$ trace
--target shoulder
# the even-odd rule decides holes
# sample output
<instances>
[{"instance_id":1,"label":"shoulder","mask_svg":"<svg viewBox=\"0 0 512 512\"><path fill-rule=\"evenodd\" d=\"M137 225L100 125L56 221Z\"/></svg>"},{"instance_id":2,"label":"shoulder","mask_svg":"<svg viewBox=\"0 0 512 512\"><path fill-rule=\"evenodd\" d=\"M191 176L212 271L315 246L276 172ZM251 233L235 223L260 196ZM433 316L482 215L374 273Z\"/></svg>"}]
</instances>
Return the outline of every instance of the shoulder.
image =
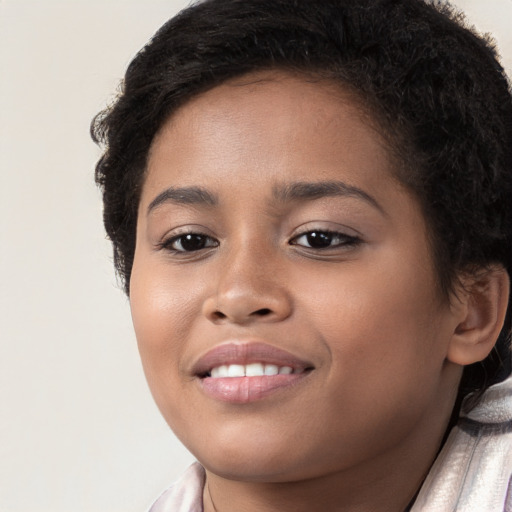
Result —
<instances>
[{"instance_id":1,"label":"shoulder","mask_svg":"<svg viewBox=\"0 0 512 512\"><path fill-rule=\"evenodd\" d=\"M462 415L457 426L453 429L425 481L421 489L412 511L432 512L436 511L493 512L512 512L512 378L487 389L478 406L466 415Z\"/></svg>"},{"instance_id":2,"label":"shoulder","mask_svg":"<svg viewBox=\"0 0 512 512\"><path fill-rule=\"evenodd\" d=\"M148 512L203 512L202 496L205 478L205 473L203 468L199 463L195 462L186 471L175 483L165 490L150 508Z\"/></svg>"}]
</instances>

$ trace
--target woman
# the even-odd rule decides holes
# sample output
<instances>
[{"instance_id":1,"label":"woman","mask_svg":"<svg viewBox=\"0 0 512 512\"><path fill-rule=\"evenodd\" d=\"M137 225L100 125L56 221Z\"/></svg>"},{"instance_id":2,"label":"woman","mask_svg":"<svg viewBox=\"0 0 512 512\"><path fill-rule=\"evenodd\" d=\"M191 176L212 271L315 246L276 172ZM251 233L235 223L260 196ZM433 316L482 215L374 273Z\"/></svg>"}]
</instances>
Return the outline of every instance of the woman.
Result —
<instances>
[{"instance_id":1,"label":"woman","mask_svg":"<svg viewBox=\"0 0 512 512\"><path fill-rule=\"evenodd\" d=\"M510 476L512 472L510 385L510 311L512 159L512 104L508 83L489 43L473 34L447 6L434 6L419 0L312 1L302 0L210 0L196 4L165 24L129 66L119 100L93 122L93 137L106 147L95 173L104 194L105 227L114 245L115 261L129 297L140 353L151 391L166 421L199 462L156 501L151 511L294 511L511 510Z\"/></svg>"}]
</instances>

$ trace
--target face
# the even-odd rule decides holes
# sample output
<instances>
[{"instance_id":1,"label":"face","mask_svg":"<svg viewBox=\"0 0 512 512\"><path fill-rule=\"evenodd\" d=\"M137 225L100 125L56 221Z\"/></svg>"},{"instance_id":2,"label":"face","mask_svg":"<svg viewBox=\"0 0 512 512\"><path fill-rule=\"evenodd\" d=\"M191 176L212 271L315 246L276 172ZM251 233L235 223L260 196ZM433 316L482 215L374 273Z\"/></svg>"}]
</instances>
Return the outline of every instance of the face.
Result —
<instances>
[{"instance_id":1,"label":"face","mask_svg":"<svg viewBox=\"0 0 512 512\"><path fill-rule=\"evenodd\" d=\"M276 73L243 78L214 88L185 104L163 127L153 142L139 208L136 248L130 297L133 319L145 373L158 406L174 432L208 470L223 476L256 481L288 481L348 469L398 450L404 441L426 432L447 398L447 351L454 325L449 306L440 298L427 238L425 222L416 199L393 178L391 159L377 129L369 125L350 96L335 86Z\"/></svg>"}]
</instances>

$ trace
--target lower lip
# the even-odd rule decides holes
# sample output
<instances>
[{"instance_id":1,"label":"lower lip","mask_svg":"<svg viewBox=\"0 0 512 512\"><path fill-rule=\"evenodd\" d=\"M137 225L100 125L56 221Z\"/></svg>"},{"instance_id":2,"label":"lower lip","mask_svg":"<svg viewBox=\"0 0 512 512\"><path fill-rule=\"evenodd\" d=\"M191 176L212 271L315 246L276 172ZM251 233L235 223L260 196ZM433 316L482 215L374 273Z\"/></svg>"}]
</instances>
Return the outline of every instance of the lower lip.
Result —
<instances>
[{"instance_id":1,"label":"lower lip","mask_svg":"<svg viewBox=\"0 0 512 512\"><path fill-rule=\"evenodd\" d=\"M307 376L310 372L305 372L298 374L248 377L213 378L207 377L201 379L202 388L206 395L212 398L220 401L241 404L257 401L296 384Z\"/></svg>"}]
</instances>

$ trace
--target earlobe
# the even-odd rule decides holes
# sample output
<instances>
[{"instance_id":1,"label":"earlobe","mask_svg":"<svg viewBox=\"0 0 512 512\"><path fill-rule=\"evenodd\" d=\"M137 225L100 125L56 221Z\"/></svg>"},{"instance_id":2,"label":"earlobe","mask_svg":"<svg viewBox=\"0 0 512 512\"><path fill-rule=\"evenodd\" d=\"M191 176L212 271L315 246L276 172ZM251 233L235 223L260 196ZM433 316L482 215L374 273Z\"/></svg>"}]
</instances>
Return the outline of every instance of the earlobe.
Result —
<instances>
[{"instance_id":1,"label":"earlobe","mask_svg":"<svg viewBox=\"0 0 512 512\"><path fill-rule=\"evenodd\" d=\"M506 271L500 264L480 273L463 278L461 290L453 300L458 303L455 307L458 314L458 322L454 331L447 355L447 359L453 363L465 366L485 359L494 346L504 323L507 309L510 290L510 280Z\"/></svg>"}]
</instances>

